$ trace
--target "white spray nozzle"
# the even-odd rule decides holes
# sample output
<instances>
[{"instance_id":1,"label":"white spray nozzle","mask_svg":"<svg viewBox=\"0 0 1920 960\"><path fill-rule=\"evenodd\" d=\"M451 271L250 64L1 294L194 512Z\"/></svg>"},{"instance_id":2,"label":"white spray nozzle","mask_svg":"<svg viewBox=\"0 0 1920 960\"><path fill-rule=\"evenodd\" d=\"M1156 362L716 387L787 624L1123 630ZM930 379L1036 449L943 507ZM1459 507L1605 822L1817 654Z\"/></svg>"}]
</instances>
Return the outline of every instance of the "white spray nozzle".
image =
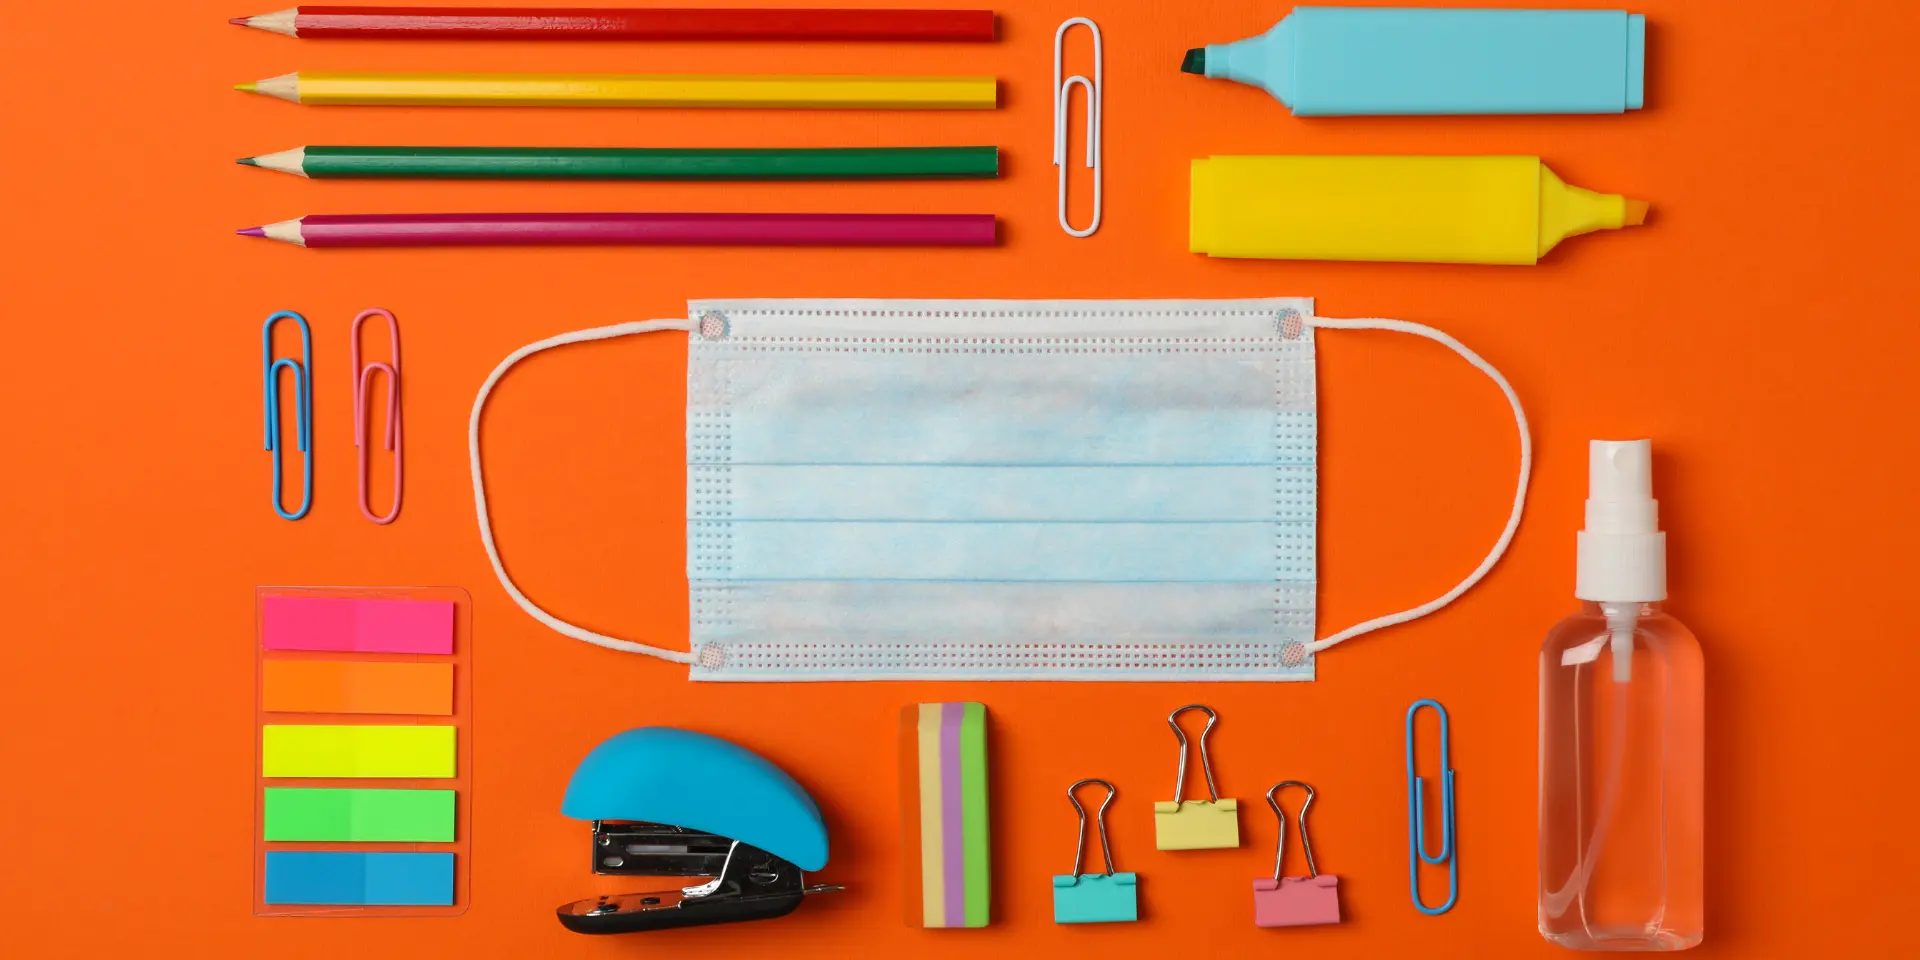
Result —
<instances>
[{"instance_id":1,"label":"white spray nozzle","mask_svg":"<svg viewBox=\"0 0 1920 960\"><path fill-rule=\"evenodd\" d=\"M1629 441L1592 440L1589 452L1589 488L1585 528L1579 533L1576 594L1580 599L1607 602L1639 603L1666 599L1664 534L1659 531L1658 502L1652 498L1651 441L1645 439Z\"/></svg>"},{"instance_id":2,"label":"white spray nozzle","mask_svg":"<svg viewBox=\"0 0 1920 960\"><path fill-rule=\"evenodd\" d=\"M1657 502L1652 497L1651 445L1649 440L1623 441L1597 441L1590 442L1589 483L1589 498L1586 505L1586 531L1594 533L1627 534L1653 533L1658 531Z\"/></svg>"},{"instance_id":3,"label":"white spray nozzle","mask_svg":"<svg viewBox=\"0 0 1920 960\"><path fill-rule=\"evenodd\" d=\"M1590 499L1609 501L1652 499L1651 441L1643 439L1632 441L1610 441L1598 440L1590 442Z\"/></svg>"}]
</instances>

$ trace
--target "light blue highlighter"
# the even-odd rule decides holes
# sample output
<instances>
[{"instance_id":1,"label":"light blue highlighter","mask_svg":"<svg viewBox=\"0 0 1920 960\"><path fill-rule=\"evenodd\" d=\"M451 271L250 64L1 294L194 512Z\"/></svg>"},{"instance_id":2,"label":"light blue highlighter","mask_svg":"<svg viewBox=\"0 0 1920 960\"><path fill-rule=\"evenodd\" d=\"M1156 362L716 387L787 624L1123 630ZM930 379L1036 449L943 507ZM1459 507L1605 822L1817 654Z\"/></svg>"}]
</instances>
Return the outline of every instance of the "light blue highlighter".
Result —
<instances>
[{"instance_id":1,"label":"light blue highlighter","mask_svg":"<svg viewBox=\"0 0 1920 960\"><path fill-rule=\"evenodd\" d=\"M1181 70L1265 88L1298 116L1520 114L1604 114L1639 109L1644 103L1645 17L1623 11L1297 7L1264 35L1188 50Z\"/></svg>"}]
</instances>

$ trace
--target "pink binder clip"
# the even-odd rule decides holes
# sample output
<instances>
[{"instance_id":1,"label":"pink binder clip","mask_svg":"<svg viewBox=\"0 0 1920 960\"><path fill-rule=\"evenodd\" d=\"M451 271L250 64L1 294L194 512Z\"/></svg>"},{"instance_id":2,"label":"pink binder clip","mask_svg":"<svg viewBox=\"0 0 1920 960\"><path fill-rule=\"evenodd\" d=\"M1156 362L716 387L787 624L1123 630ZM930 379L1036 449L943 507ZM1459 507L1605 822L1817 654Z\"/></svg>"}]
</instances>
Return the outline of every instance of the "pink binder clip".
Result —
<instances>
[{"instance_id":1,"label":"pink binder clip","mask_svg":"<svg viewBox=\"0 0 1920 960\"><path fill-rule=\"evenodd\" d=\"M402 454L400 412L400 363L397 321L391 312L378 308L361 311L350 324L350 363L354 380L353 403L354 436L358 462L359 506L366 518L377 524L390 524L399 513L402 490ZM383 517L371 509L368 481L368 464L371 442L367 437L368 398L376 370L385 372L389 381L386 431L383 447L393 452L394 464L392 506ZM376 316L384 318L389 328L391 347L391 362L372 362L361 366L360 331L365 320Z\"/></svg>"},{"instance_id":2,"label":"pink binder clip","mask_svg":"<svg viewBox=\"0 0 1920 960\"><path fill-rule=\"evenodd\" d=\"M1286 781L1272 786L1265 796L1281 822L1273 877L1253 880L1256 927L1274 927L1338 923L1341 919L1338 898L1338 878L1332 874L1321 875L1316 869L1306 828L1306 816L1316 794L1311 786L1299 781ZM1287 824L1285 814L1276 798L1276 792L1288 786L1299 786L1307 792L1307 798L1298 815L1298 830L1309 873L1307 877L1287 877L1282 874Z\"/></svg>"}]
</instances>

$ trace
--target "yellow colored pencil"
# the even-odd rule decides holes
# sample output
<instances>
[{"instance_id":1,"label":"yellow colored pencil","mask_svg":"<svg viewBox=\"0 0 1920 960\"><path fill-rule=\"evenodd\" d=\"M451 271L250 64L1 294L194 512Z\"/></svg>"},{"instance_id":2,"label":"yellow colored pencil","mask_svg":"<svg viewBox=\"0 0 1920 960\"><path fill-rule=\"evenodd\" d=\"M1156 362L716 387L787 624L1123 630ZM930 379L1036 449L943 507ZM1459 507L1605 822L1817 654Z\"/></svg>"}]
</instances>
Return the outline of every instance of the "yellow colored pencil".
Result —
<instances>
[{"instance_id":1,"label":"yellow colored pencil","mask_svg":"<svg viewBox=\"0 0 1920 960\"><path fill-rule=\"evenodd\" d=\"M235 88L303 104L346 105L856 108L893 109L993 109L998 103L995 77L820 75L765 76L307 72L288 74L239 86Z\"/></svg>"}]
</instances>

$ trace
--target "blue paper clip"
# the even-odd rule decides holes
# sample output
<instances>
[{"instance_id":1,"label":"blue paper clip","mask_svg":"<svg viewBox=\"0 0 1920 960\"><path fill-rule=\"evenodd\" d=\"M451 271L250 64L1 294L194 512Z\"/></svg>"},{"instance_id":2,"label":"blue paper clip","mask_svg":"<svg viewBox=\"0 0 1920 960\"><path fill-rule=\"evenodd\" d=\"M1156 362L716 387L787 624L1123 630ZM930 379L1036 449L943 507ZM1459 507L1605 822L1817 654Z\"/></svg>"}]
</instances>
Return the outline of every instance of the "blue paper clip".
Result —
<instances>
[{"instance_id":1,"label":"blue paper clip","mask_svg":"<svg viewBox=\"0 0 1920 960\"><path fill-rule=\"evenodd\" d=\"M1450 764L1449 735L1449 718L1444 706L1431 699L1421 699L1412 704L1406 714L1405 737L1406 763L1409 804L1409 864L1411 897L1417 909L1428 915L1438 915L1449 911L1456 903L1458 891L1458 857L1455 821L1455 773ZM1426 851L1425 836L1424 779L1416 774L1415 721L1417 713L1423 707L1432 707L1439 717L1440 762L1442 789L1442 805L1441 818L1443 837L1439 853L1430 855ZM1449 880L1449 893L1445 903L1432 908L1422 901L1420 889L1420 866L1422 862L1432 865L1447 865Z\"/></svg>"},{"instance_id":2,"label":"blue paper clip","mask_svg":"<svg viewBox=\"0 0 1920 960\"><path fill-rule=\"evenodd\" d=\"M312 421L311 331L304 317L293 311L276 311L265 320L262 333L265 428L265 448L272 458L272 507L282 519L296 520L305 516L310 508L313 491L311 443ZM297 446L303 458L303 499L297 511L289 512L282 505L283 473L279 402L277 390L277 375L282 366L294 370ZM300 328L303 352L300 361L289 358L273 359L273 335L274 324L283 318L295 321Z\"/></svg>"}]
</instances>

